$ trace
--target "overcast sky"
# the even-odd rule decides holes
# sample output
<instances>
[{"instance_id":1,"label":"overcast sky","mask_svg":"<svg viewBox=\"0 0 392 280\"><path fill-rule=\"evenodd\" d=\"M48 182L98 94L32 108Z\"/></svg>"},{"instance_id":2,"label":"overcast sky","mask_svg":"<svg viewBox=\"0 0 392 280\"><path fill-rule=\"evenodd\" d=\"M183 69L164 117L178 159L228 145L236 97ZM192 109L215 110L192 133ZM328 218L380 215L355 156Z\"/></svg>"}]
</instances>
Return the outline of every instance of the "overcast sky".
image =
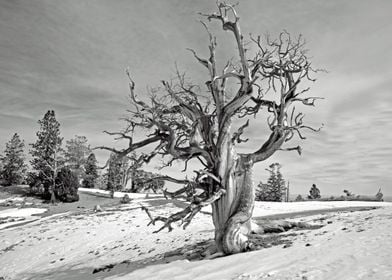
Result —
<instances>
[{"instance_id":1,"label":"overcast sky","mask_svg":"<svg viewBox=\"0 0 392 280\"><path fill-rule=\"evenodd\" d=\"M213 11L216 2L210 0L122 1L0 0L0 148L4 151L4 144L17 131L27 143L35 142L35 133L39 127L37 123L50 108L55 110L65 140L77 135L85 135L93 146L104 144L113 145L112 139L102 134L103 130L119 130L123 125L119 120L128 108L127 100L128 88L124 68L130 66L140 93L144 92L147 85L158 85L160 80L173 76L174 63L197 79L205 76L203 68L196 64L186 48L193 48L201 55L208 55L207 38L196 13ZM308 138L302 144L304 152L300 158L296 153L281 152L276 154L267 162L256 166L255 181L264 180L267 176L264 168L274 161L281 162L284 177L289 180L293 193L306 193L314 182L324 194L340 194L344 188L363 194L375 194L380 186L385 194L392 195L392 80L392 21L390 17L392 1L322 0L273 1L245 0L238 6L243 34L277 34L284 29L295 35L304 34L314 65L329 70L328 74L321 73L312 88L312 95L325 97L313 111L307 112L306 118L314 125L324 124L324 129L318 134L307 133ZM234 54L231 34L222 32L216 23L211 28L218 36L218 53L223 62ZM254 144L260 143L269 136L263 120L253 124L258 126L249 133ZM98 153L99 158L102 163L108 154Z\"/></svg>"}]
</instances>

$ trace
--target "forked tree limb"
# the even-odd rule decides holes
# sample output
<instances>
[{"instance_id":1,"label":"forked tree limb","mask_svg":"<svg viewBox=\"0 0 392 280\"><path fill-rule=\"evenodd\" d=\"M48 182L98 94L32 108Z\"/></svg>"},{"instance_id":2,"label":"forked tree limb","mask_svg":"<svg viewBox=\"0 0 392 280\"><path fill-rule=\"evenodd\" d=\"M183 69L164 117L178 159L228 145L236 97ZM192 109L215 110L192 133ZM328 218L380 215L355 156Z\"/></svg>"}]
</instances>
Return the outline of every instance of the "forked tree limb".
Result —
<instances>
[{"instance_id":1,"label":"forked tree limb","mask_svg":"<svg viewBox=\"0 0 392 280\"><path fill-rule=\"evenodd\" d=\"M103 146L98 146L93 148L93 150L98 149L104 149L113 152L122 156L124 156L132 152L133 151L148 145L156 142L161 141L161 136L157 135L143 140L139 142L133 143L132 140L130 140L129 145L126 149L119 150L111 147Z\"/></svg>"},{"instance_id":2,"label":"forked tree limb","mask_svg":"<svg viewBox=\"0 0 392 280\"><path fill-rule=\"evenodd\" d=\"M172 223L180 221L180 223L184 229L188 226L193 218L202 208L211 204L217 200L227 192L223 189L219 189L219 190L209 197L201 201L196 201L189 204L186 208L167 217L159 216L153 218L148 208L142 205L142 209L146 212L150 219L150 224L155 225L155 222L160 221L164 224L157 230L153 233L157 233L168 227L169 232L173 230Z\"/></svg>"},{"instance_id":3,"label":"forked tree limb","mask_svg":"<svg viewBox=\"0 0 392 280\"><path fill-rule=\"evenodd\" d=\"M163 161L169 166L175 161L179 160L185 162L185 169L191 166L188 162L197 158L204 167L195 180L173 180L183 183L184 187L175 192L165 192L167 196L177 197L183 194L193 192L193 188L199 188L203 192L193 193L188 207L168 217L160 216L153 218L146 207L144 208L153 224L157 221L163 222L163 226L157 231L167 228L173 230L172 223L180 221L185 228L203 206L213 203L217 214L220 218L214 219L214 223L220 224L227 216L231 217L240 198L235 196L242 192L236 184L241 181L245 169L258 162L266 160L277 151L282 150L302 152L300 147L281 148L283 144L290 141L294 136L304 140L303 130L319 131L304 123L304 113L295 111L295 105L314 106L319 97L305 97L310 87L302 88L303 84L315 81L312 74L318 71L313 68L307 54L302 37L294 38L285 30L274 40L268 37L263 41L259 35L256 39L251 36L251 43L254 44L256 53L248 51L239 23L239 17L234 6L218 1L217 12L210 14L202 14L209 20L216 20L221 27L233 35L237 51L236 57L228 61L222 69L218 69L216 52L217 48L216 38L212 35L206 24L202 23L209 35L208 55L199 55L194 49L189 49L195 58L208 72L208 77L205 83L207 89L194 84L177 70L175 78L163 81L158 89L150 91L150 102L138 98L134 82L128 69L130 99L134 108L129 111L130 115L126 120L129 125L125 131L106 133L129 141L127 149L99 147L121 155L125 155L155 142L153 150L139 156L138 161L145 163L158 155L166 156ZM246 141L240 137L249 129L248 121L236 130L232 128L238 118L256 117L262 111L268 114L265 137L252 153L240 154L235 151L235 145ZM136 129L146 133L146 139L134 143L133 134ZM235 166L233 162L242 158L248 167L240 165ZM237 86L229 88L229 81L233 81ZM233 232L238 229L233 226Z\"/></svg>"}]
</instances>

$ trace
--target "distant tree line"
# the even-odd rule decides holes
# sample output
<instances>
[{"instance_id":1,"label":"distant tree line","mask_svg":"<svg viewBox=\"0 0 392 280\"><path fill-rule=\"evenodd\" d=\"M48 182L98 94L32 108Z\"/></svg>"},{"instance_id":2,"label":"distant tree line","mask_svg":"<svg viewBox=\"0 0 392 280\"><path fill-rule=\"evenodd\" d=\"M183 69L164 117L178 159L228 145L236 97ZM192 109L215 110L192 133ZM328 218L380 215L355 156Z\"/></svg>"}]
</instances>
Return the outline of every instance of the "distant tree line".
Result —
<instances>
[{"instance_id":1,"label":"distant tree line","mask_svg":"<svg viewBox=\"0 0 392 280\"><path fill-rule=\"evenodd\" d=\"M271 201L280 202L284 200L289 201L288 196L288 186L283 178L281 171L282 166L278 163L272 163L267 170L270 174L267 183L260 182L256 188L256 200L261 201ZM348 200L351 201L355 200L364 201L383 201L383 194L380 187L377 193L373 196L361 195L357 195L346 189L343 190L344 195L337 196L321 197L321 193L320 189L315 185L317 184L312 184L308 195L304 197L299 194L295 199L296 202L303 201L315 200L326 201L344 201Z\"/></svg>"},{"instance_id":2,"label":"distant tree line","mask_svg":"<svg viewBox=\"0 0 392 280\"><path fill-rule=\"evenodd\" d=\"M319 189L315 184L312 184L312 186L309 191L309 195L307 197L308 200L317 200L321 199L321 193ZM305 199L301 196L303 195L298 195L295 200L295 201L299 202L300 201L305 201Z\"/></svg>"},{"instance_id":3,"label":"distant tree line","mask_svg":"<svg viewBox=\"0 0 392 280\"><path fill-rule=\"evenodd\" d=\"M23 184L28 184L32 194L39 195L48 200L58 200L66 202L73 202L79 199L77 191L80 186L87 188L102 187L102 182L107 190L120 190L125 188L129 180L133 175L132 190L136 192L150 188L154 190L162 190L163 184L159 180L142 187L143 177L151 178L154 174L137 169L138 166L132 165L129 159L118 159L114 154L110 156L108 169L100 175L96 157L91 148L86 137L77 135L72 139L65 142L65 148L63 148L63 139L60 132L60 123L56 120L55 111L49 110L38 123L40 127L36 134L37 138L35 142L29 145L31 158L29 165L27 164L24 141L16 132L6 144L4 152L0 157L0 184L5 186Z\"/></svg>"},{"instance_id":4,"label":"distant tree line","mask_svg":"<svg viewBox=\"0 0 392 280\"><path fill-rule=\"evenodd\" d=\"M361 201L383 201L383 194L381 190L381 188L380 187L378 191L375 196L363 195L357 195L346 189L343 190L344 195L337 196L321 197L321 193L319 189L315 184L312 184L312 186L309 191L309 195L307 196L307 200L331 201L356 201L354 200ZM305 201L305 199L301 196L303 195L298 195L295 200L296 201Z\"/></svg>"}]
</instances>

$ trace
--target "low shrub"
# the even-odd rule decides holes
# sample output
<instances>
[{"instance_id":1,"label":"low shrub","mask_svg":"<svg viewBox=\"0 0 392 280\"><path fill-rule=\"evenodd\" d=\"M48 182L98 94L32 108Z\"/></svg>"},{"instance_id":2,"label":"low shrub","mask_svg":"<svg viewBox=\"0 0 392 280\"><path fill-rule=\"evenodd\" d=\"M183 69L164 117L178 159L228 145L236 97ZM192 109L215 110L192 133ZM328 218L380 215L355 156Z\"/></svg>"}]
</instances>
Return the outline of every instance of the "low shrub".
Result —
<instances>
[{"instance_id":1,"label":"low shrub","mask_svg":"<svg viewBox=\"0 0 392 280\"><path fill-rule=\"evenodd\" d=\"M69 168L65 167L61 169L57 175L55 182L55 186L54 193L56 198L61 201L66 202L74 202L79 200L78 190L79 186L79 182L77 177Z\"/></svg>"}]
</instances>

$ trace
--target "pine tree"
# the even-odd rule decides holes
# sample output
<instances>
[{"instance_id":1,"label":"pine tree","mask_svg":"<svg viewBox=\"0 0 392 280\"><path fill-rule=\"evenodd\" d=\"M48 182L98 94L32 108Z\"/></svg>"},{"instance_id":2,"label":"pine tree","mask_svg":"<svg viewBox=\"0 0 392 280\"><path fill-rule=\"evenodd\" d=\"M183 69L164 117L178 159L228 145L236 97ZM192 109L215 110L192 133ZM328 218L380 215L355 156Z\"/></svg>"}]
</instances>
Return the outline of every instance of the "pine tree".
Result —
<instances>
[{"instance_id":1,"label":"pine tree","mask_svg":"<svg viewBox=\"0 0 392 280\"><path fill-rule=\"evenodd\" d=\"M380 187L376 195L377 196L375 196L378 201L383 201L383 192L382 194L381 189Z\"/></svg>"},{"instance_id":2,"label":"pine tree","mask_svg":"<svg viewBox=\"0 0 392 280\"><path fill-rule=\"evenodd\" d=\"M129 162L129 158L120 156L114 153L110 154L107 178L107 189L112 191L116 190L120 190L124 188L130 178Z\"/></svg>"},{"instance_id":3,"label":"pine tree","mask_svg":"<svg viewBox=\"0 0 392 280\"><path fill-rule=\"evenodd\" d=\"M72 202L77 201L79 200L79 196L77 192L78 191L79 183L78 179L75 173L71 171L68 167L62 167L58 173L55 180L56 186L54 190L54 193L56 197L57 198L61 201L66 202Z\"/></svg>"},{"instance_id":4,"label":"pine tree","mask_svg":"<svg viewBox=\"0 0 392 280\"><path fill-rule=\"evenodd\" d=\"M98 176L95 182L95 187L99 189L106 190L107 188L108 177L108 173L106 172L100 172L99 171Z\"/></svg>"},{"instance_id":5,"label":"pine tree","mask_svg":"<svg viewBox=\"0 0 392 280\"><path fill-rule=\"evenodd\" d=\"M66 141L65 160L66 164L70 169L70 170L74 172L80 181L84 177L85 173L85 165L88 155L92 152L88 144L88 139L84 136L80 136L76 135L73 139Z\"/></svg>"},{"instance_id":6,"label":"pine tree","mask_svg":"<svg viewBox=\"0 0 392 280\"><path fill-rule=\"evenodd\" d=\"M4 168L3 163L3 157L4 156L0 155L0 185L4 184L3 183L2 175L3 171L3 166Z\"/></svg>"},{"instance_id":7,"label":"pine tree","mask_svg":"<svg viewBox=\"0 0 392 280\"><path fill-rule=\"evenodd\" d=\"M260 183L256 186L255 193L256 197L255 198L256 201L268 201L269 199L269 185L262 182L258 182Z\"/></svg>"},{"instance_id":8,"label":"pine tree","mask_svg":"<svg viewBox=\"0 0 392 280\"><path fill-rule=\"evenodd\" d=\"M87 158L86 162L84 166L85 171L85 175L84 177L82 186L86 188L94 188L96 181L98 177L97 165L97 161L94 153L91 153Z\"/></svg>"},{"instance_id":9,"label":"pine tree","mask_svg":"<svg viewBox=\"0 0 392 280\"><path fill-rule=\"evenodd\" d=\"M309 192L308 199L317 199L321 198L320 191L316 186L317 185L313 184Z\"/></svg>"},{"instance_id":10,"label":"pine tree","mask_svg":"<svg viewBox=\"0 0 392 280\"><path fill-rule=\"evenodd\" d=\"M61 147L63 138L60 135L60 125L55 116L54 110L50 110L44 115L43 119L38 121L40 129L37 133L37 141L33 144L31 144L32 149L29 151L33 158L31 161L31 165L36 172L35 184L42 183L45 190L44 195L45 198L49 199L55 188L55 180L58 172L64 163L62 156L62 149Z\"/></svg>"},{"instance_id":11,"label":"pine tree","mask_svg":"<svg viewBox=\"0 0 392 280\"><path fill-rule=\"evenodd\" d=\"M1 176L6 186L7 185L20 184L23 182L27 168L25 163L25 159L24 150L25 146L24 141L20 139L19 135L16 132L8 143L6 143L6 148L4 152L4 156L1 161L3 166L1 172Z\"/></svg>"},{"instance_id":12,"label":"pine tree","mask_svg":"<svg viewBox=\"0 0 392 280\"><path fill-rule=\"evenodd\" d=\"M272 163L267 170L270 172L270 176L266 185L260 182L256 189L256 200L263 201L281 201L285 193L286 188L285 187L285 182L282 175L280 171L281 165L278 163Z\"/></svg>"}]
</instances>

